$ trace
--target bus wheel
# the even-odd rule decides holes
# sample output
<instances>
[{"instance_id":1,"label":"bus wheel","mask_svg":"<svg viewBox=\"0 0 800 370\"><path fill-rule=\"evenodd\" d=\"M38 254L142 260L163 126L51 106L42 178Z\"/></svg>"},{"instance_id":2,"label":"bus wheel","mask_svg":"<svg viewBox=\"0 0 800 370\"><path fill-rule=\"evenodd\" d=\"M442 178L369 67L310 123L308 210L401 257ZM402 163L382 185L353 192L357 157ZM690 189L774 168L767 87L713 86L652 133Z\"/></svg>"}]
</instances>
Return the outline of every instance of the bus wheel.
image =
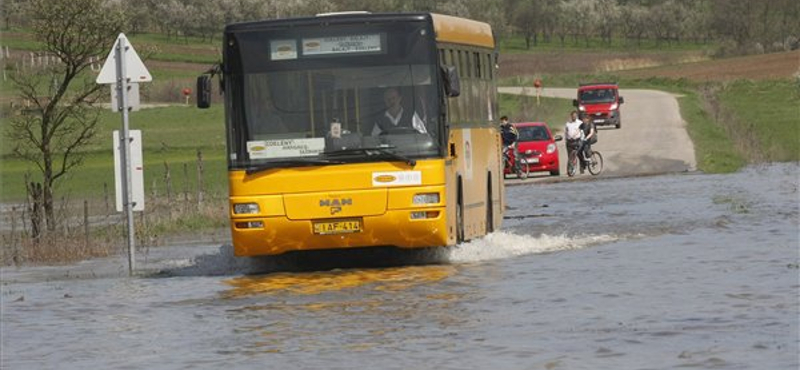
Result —
<instances>
[{"instance_id":1,"label":"bus wheel","mask_svg":"<svg viewBox=\"0 0 800 370\"><path fill-rule=\"evenodd\" d=\"M493 220L494 222L493 215L493 207L491 179L491 174L489 174L487 184L487 188L486 215L486 234L490 233L494 231Z\"/></svg>"},{"instance_id":2,"label":"bus wheel","mask_svg":"<svg viewBox=\"0 0 800 370\"><path fill-rule=\"evenodd\" d=\"M462 187L460 181L459 181L457 201L456 212L456 229L457 243L459 244L465 241L464 216L463 211L463 196Z\"/></svg>"}]
</instances>

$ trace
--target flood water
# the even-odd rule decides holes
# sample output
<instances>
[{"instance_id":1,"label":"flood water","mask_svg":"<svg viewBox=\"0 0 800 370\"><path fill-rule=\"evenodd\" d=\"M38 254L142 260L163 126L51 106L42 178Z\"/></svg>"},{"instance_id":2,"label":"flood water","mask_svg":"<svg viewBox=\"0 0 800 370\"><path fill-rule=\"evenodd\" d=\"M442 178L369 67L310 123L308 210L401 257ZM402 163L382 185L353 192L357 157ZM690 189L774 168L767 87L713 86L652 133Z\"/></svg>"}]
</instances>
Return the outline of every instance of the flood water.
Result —
<instances>
[{"instance_id":1,"label":"flood water","mask_svg":"<svg viewBox=\"0 0 800 370\"><path fill-rule=\"evenodd\" d=\"M311 262L295 256L254 260L232 258L228 245L184 245L153 249L139 258L140 275L129 279L124 259L96 260L69 266L2 269L2 369L199 368L400 369L798 369L799 333L800 165L793 163L753 167L732 175L683 174L511 186L507 188L508 209L503 228L494 234L439 253L380 251L306 256Z\"/></svg>"}]
</instances>

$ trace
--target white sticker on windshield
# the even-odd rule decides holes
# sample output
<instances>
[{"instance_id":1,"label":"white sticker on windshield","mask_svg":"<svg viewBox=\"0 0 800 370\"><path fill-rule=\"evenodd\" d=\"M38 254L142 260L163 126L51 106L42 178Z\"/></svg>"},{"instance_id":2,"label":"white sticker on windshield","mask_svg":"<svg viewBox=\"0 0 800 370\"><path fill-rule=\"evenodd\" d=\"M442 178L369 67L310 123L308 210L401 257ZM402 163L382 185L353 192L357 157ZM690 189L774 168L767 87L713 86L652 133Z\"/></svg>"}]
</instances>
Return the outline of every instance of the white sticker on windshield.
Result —
<instances>
[{"instance_id":1,"label":"white sticker on windshield","mask_svg":"<svg viewBox=\"0 0 800 370\"><path fill-rule=\"evenodd\" d=\"M282 60L297 59L298 54L297 49L296 40L272 40L270 43L271 60Z\"/></svg>"},{"instance_id":2,"label":"white sticker on windshield","mask_svg":"<svg viewBox=\"0 0 800 370\"><path fill-rule=\"evenodd\" d=\"M417 185L421 185L422 183L421 171L392 171L390 172L373 172L372 179L373 186L398 186Z\"/></svg>"},{"instance_id":3,"label":"white sticker on windshield","mask_svg":"<svg viewBox=\"0 0 800 370\"><path fill-rule=\"evenodd\" d=\"M325 144L324 138L305 138L303 139L268 140L256 141L247 141L247 148L250 159L261 159L284 158L296 157L315 156L323 152Z\"/></svg>"}]
</instances>

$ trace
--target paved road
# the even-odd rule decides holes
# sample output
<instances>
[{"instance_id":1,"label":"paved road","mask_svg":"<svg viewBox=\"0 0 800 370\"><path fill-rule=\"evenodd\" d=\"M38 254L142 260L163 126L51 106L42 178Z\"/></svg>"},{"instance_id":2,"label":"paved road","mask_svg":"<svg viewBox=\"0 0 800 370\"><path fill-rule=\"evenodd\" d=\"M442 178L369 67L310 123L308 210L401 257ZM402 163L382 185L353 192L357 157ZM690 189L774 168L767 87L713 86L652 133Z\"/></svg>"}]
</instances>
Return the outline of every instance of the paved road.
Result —
<instances>
[{"instance_id":1,"label":"paved road","mask_svg":"<svg viewBox=\"0 0 800 370\"><path fill-rule=\"evenodd\" d=\"M626 99L621 108L622 126L619 130L609 126L599 128L599 141L594 147L604 155L605 167L602 176L627 176L647 174L691 171L696 169L696 164L694 148L685 128L685 123L680 115L679 106L674 95L660 91L621 89L620 94ZM575 88L550 88L543 91L543 96L573 99L577 93ZM505 93L534 95L534 90L517 87L501 87L498 92ZM566 151L562 141L559 145L562 178L566 173ZM550 123L551 128L562 131L565 122ZM565 112L563 121L569 112Z\"/></svg>"}]
</instances>

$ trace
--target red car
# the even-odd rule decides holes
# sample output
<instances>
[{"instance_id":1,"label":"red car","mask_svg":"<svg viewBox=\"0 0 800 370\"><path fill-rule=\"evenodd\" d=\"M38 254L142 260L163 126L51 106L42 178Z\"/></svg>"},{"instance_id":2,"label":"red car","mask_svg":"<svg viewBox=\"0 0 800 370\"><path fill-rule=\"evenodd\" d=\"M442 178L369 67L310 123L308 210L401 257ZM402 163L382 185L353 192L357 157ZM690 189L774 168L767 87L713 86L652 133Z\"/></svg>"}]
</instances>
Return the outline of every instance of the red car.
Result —
<instances>
[{"instance_id":1,"label":"red car","mask_svg":"<svg viewBox=\"0 0 800 370\"><path fill-rule=\"evenodd\" d=\"M546 123L542 122L527 122L514 124L520 134L517 141L517 149L521 156L526 158L531 172L544 171L548 171L550 175L557 176L560 174L559 159L558 151L555 142L563 140L561 135L553 135Z\"/></svg>"},{"instance_id":2,"label":"red car","mask_svg":"<svg viewBox=\"0 0 800 370\"><path fill-rule=\"evenodd\" d=\"M597 83L581 84L578 89L577 99L573 99L573 104L581 113L590 115L596 125L614 125L617 129L621 128L621 120L620 107L624 102L624 98L619 95L618 83L610 82L608 83Z\"/></svg>"}]
</instances>

